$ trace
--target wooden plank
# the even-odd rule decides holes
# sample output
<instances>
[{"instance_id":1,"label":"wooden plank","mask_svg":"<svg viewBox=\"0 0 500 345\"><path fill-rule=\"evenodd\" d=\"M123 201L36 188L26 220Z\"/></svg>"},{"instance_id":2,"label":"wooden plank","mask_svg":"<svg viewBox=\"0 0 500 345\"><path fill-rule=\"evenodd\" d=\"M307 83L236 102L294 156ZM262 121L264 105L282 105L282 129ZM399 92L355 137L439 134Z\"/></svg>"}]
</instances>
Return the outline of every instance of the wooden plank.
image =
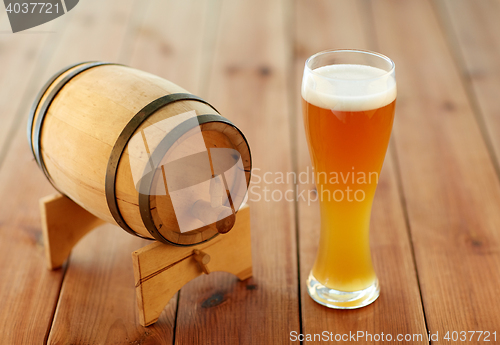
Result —
<instances>
[{"instance_id":1,"label":"wooden plank","mask_svg":"<svg viewBox=\"0 0 500 345\"><path fill-rule=\"evenodd\" d=\"M51 42L39 57L34 68L36 72L28 82L29 86L22 98L17 113L22 115L13 141L0 173L0 195L5 202L0 211L0 262L2 262L0 285L0 332L3 342L11 344L41 344L47 338L59 294L64 270L48 271L45 267L38 199L54 191L34 162L31 152L26 142L26 131L24 126L29 108L39 88L51 74L74 60L94 58L114 59L110 52L118 50L121 40L115 35L117 26L124 27L127 23L126 15L131 12L131 2L109 3L103 4L93 1L87 1L73 11L74 15L68 15L53 22L59 22L67 17L72 19L64 22L64 29L51 36ZM106 51L99 50L103 46L95 44L96 37L106 41ZM90 23L94 18L96 6L101 9L102 18ZM87 249L87 255L94 257L92 244ZM134 293L132 276L130 280L132 297ZM20 73L20 78L29 77L29 74ZM114 37L109 37L102 32L109 32ZM125 249L130 263L129 250ZM121 295L114 290L115 297ZM133 275L131 265L129 273ZM115 237L109 236L110 241Z\"/></svg>"},{"instance_id":2,"label":"wooden plank","mask_svg":"<svg viewBox=\"0 0 500 345\"><path fill-rule=\"evenodd\" d=\"M180 293L176 335L176 344L273 344L288 343L288 331L299 328L299 318L294 211L292 202L255 201L259 196L264 198L263 188L283 192L293 187L289 184L267 184L257 179L255 175L262 177L265 172L286 172L291 170L289 123L289 109L286 89L291 45L286 27L289 1L224 1L222 7L213 70L206 98L243 131L251 148L254 169L253 191L249 196L252 220L253 278L240 283L235 276L219 272L200 277L186 285Z\"/></svg>"},{"instance_id":3,"label":"wooden plank","mask_svg":"<svg viewBox=\"0 0 500 345\"><path fill-rule=\"evenodd\" d=\"M56 269L61 267L68 258L74 246L88 233L105 222L87 211L67 197L58 193L42 198L40 201L40 208L43 238L45 249L46 264L48 269Z\"/></svg>"},{"instance_id":4,"label":"wooden plank","mask_svg":"<svg viewBox=\"0 0 500 345\"><path fill-rule=\"evenodd\" d=\"M48 271L45 264L38 202L39 198L49 193L51 189L37 173L38 168L31 157L31 152L26 144L25 131L22 131L21 141L17 140L17 145L13 145L2 170L0 172L0 195L3 201L0 211L0 337L7 344L42 344L49 329L57 299L64 270Z\"/></svg>"},{"instance_id":5,"label":"wooden plank","mask_svg":"<svg viewBox=\"0 0 500 345\"><path fill-rule=\"evenodd\" d=\"M76 247L73 253L61 293L61 300L57 309L49 343L108 343L109 341L148 344L171 344L173 340L173 330L178 297L172 298L161 315L157 323L147 328L139 326L139 314L137 310L131 253L148 243L127 234L123 231L104 227L94 231ZM196 1L184 2L182 7L176 1L157 1L147 4L138 1L133 9L135 15L130 20L134 28L128 30L129 38L115 37L118 42L127 41L120 54L120 62L155 73L167 78L177 75L177 81L180 85L189 84L196 91L201 80L198 75L177 73L178 68L195 70L198 62L202 60L203 49L197 40L205 28L203 20L206 15L207 6L199 6ZM168 42L173 56L167 62L163 62L162 48L164 40ZM113 48L105 59L113 61L118 55L118 47ZM95 264L96 268L95 277L88 272ZM175 34L180 31L185 33L182 41ZM80 323L83 317L82 327L73 327L74 323ZM102 43L110 39L103 39ZM124 31L122 26L121 36Z\"/></svg>"},{"instance_id":6,"label":"wooden plank","mask_svg":"<svg viewBox=\"0 0 500 345\"><path fill-rule=\"evenodd\" d=\"M171 297L187 283L201 275L216 271L228 272L235 275L241 280L245 280L252 276L251 238L250 215L249 205L245 205L238 211L238 217L233 229L227 234L219 236L212 240L192 247L183 247L168 245L156 242L133 252L134 270L135 283L139 307L141 324L148 325L156 321L160 313Z\"/></svg>"},{"instance_id":7,"label":"wooden plank","mask_svg":"<svg viewBox=\"0 0 500 345\"><path fill-rule=\"evenodd\" d=\"M0 142L12 139L18 127L24 127L29 110L34 99L39 90L52 75L70 64L83 61L112 59L116 60L119 54L114 53L116 44L122 46L123 42L118 29L128 24L128 18L130 11L130 5L116 6L114 2L99 3L100 13L114 13L110 16L99 15L93 7L98 3L91 3L79 4L78 9L45 24L14 35L1 34L0 39L14 37L13 42L5 42L9 49L5 49L5 57L11 59L2 65L9 73L3 78L5 91L0 98L0 103L5 96L5 111L0 117L13 113L11 117L5 117L6 127L0 127ZM115 44L110 44L102 39L95 39L103 35L99 30L105 30L107 35ZM43 44L43 49L38 53L36 46ZM0 162L7 152L0 151ZM21 95L21 101L19 105L11 100L19 99ZM99 36L95 36L94 32L99 32ZM78 41L73 40L78 35ZM19 89L17 85L25 86ZM94 49L87 49L90 45ZM127 0L129 5L132 0ZM88 30L87 34L82 32Z\"/></svg>"},{"instance_id":8,"label":"wooden plank","mask_svg":"<svg viewBox=\"0 0 500 345\"><path fill-rule=\"evenodd\" d=\"M430 1L372 1L373 16L380 49L395 60L398 70L399 95L398 116L394 131L403 186L428 328L431 333L439 332L441 344L447 331L496 331L500 322L498 291L500 259L499 240L500 215L498 209L500 202L500 185L455 64ZM478 343L477 335L471 343Z\"/></svg>"},{"instance_id":9,"label":"wooden plank","mask_svg":"<svg viewBox=\"0 0 500 345\"><path fill-rule=\"evenodd\" d=\"M53 344L98 344L119 343L166 344L172 342L172 329L175 318L176 299L172 299L163 312L158 322L153 326L146 328L139 325L139 315L136 301L132 261L130 257L131 252L151 242L138 239L130 240L131 236L123 233L118 227L107 224L90 233L76 246L71 255L70 262L62 287L60 297L48 343Z\"/></svg>"},{"instance_id":10,"label":"wooden plank","mask_svg":"<svg viewBox=\"0 0 500 345\"><path fill-rule=\"evenodd\" d=\"M157 1L149 9L138 31L137 42L131 47L131 66L159 76L175 83L196 95L200 95L203 84L207 82L207 62L211 60L212 51L209 45L213 43L217 19L213 12L219 7L218 2L201 2L194 0L180 1L170 0L168 1Z\"/></svg>"},{"instance_id":11,"label":"wooden plank","mask_svg":"<svg viewBox=\"0 0 500 345\"><path fill-rule=\"evenodd\" d=\"M474 2L461 0L451 1L440 0L436 2L438 13L448 36L448 40L453 50L465 81L469 96L475 109L482 132L486 142L491 145L491 149L496 159L497 165L500 160L500 112L500 101L498 94L500 87L500 70L498 62L500 55L500 23L498 19L500 15L500 2L490 0Z\"/></svg>"},{"instance_id":12,"label":"wooden plank","mask_svg":"<svg viewBox=\"0 0 500 345\"><path fill-rule=\"evenodd\" d=\"M48 271L45 267L38 201L40 197L47 194L51 190L38 173L38 169L26 144L25 121L30 104L37 91L32 78L44 70L44 58L59 41L60 36L52 34L51 30L59 30L63 24L59 19L21 34L11 34L8 19L3 12L0 39L0 89L0 106L2 110L0 117L0 166L0 195L5 202L0 209L0 300L0 337L3 342L11 344L27 344L42 343L46 337L49 329L59 292L64 270ZM22 130L18 131L14 145L11 137L21 125Z\"/></svg>"},{"instance_id":13,"label":"wooden plank","mask_svg":"<svg viewBox=\"0 0 500 345\"><path fill-rule=\"evenodd\" d=\"M12 141L13 128L21 122L20 115L26 101L26 95L30 87L31 76L37 73L39 67L38 60L43 56L47 46L52 47L58 40L49 33L33 33L29 32L19 35L11 34L10 26L6 15L2 9L2 21L0 39L0 90L0 106L3 110L0 114L0 165L0 194L5 201L0 210L0 337L6 343L41 343L46 336L56 303L64 270L52 272L47 271L43 260L44 256L37 195L42 190L48 191L46 185L39 186L36 181L30 179L31 172L36 169L32 161L31 153L22 155L23 150L28 153L25 130L21 147L17 147L10 149L18 155L3 164L8 149ZM43 25L46 31L57 27L57 20Z\"/></svg>"},{"instance_id":14,"label":"wooden plank","mask_svg":"<svg viewBox=\"0 0 500 345\"><path fill-rule=\"evenodd\" d=\"M25 96L26 89L30 86L31 76L40 72L36 69L39 67L38 61L42 56L46 46L53 46L56 40L51 33L22 33L17 35L11 33L8 19L3 8L2 9L5 15L0 26L0 91L0 107L2 110L0 113L0 166L5 154L5 146L12 139L10 136L12 127L17 125L21 122L18 110L20 106L21 101ZM44 28L49 30L61 25L55 20L44 25Z\"/></svg>"},{"instance_id":15,"label":"wooden plank","mask_svg":"<svg viewBox=\"0 0 500 345\"><path fill-rule=\"evenodd\" d=\"M425 324L410 242L400 201L394 164L390 152L386 156L374 203L371 222L371 245L373 261L381 286L381 296L373 304L364 308L349 311L328 309L319 305L310 298L307 292L306 281L315 259L318 245L320 224L319 201L307 201L299 198L299 236L301 291L303 326L302 334L320 334L325 331L340 335L361 331L372 335L384 333L386 337L390 334L394 341L398 334L418 335L413 339L413 344L427 344ZM370 34L371 29L366 2L345 0L329 1L316 1L313 7L307 0L301 0L296 3L295 12L295 44L296 50L293 88L297 126L295 135L299 174L311 171L309 154L303 124L300 101L300 86L305 60L311 55L321 50L351 47L376 50ZM310 183L300 185L299 191L315 199L313 192L314 184ZM370 338L359 338L362 343L378 343Z\"/></svg>"}]
</instances>

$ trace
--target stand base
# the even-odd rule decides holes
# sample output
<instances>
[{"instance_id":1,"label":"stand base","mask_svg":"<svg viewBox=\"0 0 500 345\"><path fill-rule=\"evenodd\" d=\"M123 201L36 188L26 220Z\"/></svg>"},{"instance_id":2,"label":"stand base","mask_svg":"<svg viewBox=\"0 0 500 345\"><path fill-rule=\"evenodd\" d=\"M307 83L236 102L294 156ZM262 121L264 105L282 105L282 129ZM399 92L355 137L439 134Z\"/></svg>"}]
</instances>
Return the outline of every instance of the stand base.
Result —
<instances>
[{"instance_id":1,"label":"stand base","mask_svg":"<svg viewBox=\"0 0 500 345\"><path fill-rule=\"evenodd\" d=\"M369 305L377 299L380 293L380 288L378 280L377 278L371 286L362 290L352 292L340 291L328 288L317 281L311 272L307 280L307 286L308 292L312 299L318 303L327 307L335 309L357 309Z\"/></svg>"},{"instance_id":2,"label":"stand base","mask_svg":"<svg viewBox=\"0 0 500 345\"><path fill-rule=\"evenodd\" d=\"M148 326L156 322L164 308L177 291L189 281L203 274L207 274L213 271L224 271L234 274L241 280L249 279L252 275L251 242L250 229L250 211L247 204L238 211L235 224L230 232L220 235L208 242L188 247L176 246L155 242L132 253L135 284L140 324L144 326ZM61 267L78 241L86 234L105 222L85 210L65 196L58 194L40 200L42 219L42 227L44 239L47 265L49 269L55 269Z\"/></svg>"},{"instance_id":3,"label":"stand base","mask_svg":"<svg viewBox=\"0 0 500 345\"><path fill-rule=\"evenodd\" d=\"M42 223L42 230L45 246L46 265L51 270L61 267L69 256L73 247L77 244L79 240L92 230L106 222L96 217L68 198L60 194L55 194L40 199L40 207Z\"/></svg>"},{"instance_id":4,"label":"stand base","mask_svg":"<svg viewBox=\"0 0 500 345\"><path fill-rule=\"evenodd\" d=\"M250 211L247 204L238 211L235 224L230 232L220 235L208 242L196 246L182 247L155 242L132 253L133 260L136 291L141 325L147 326L156 322L165 306L178 290L189 281L207 272L222 271L234 274L241 280L249 279L252 275L251 245L250 228Z\"/></svg>"}]
</instances>

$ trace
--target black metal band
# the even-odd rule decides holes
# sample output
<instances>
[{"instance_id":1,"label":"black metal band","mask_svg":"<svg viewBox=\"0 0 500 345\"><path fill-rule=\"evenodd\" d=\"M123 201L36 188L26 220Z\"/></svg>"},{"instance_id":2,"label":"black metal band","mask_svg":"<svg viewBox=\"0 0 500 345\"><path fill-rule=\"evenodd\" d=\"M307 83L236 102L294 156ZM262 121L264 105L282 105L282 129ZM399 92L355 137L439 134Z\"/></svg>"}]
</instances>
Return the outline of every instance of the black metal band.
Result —
<instances>
[{"instance_id":1,"label":"black metal band","mask_svg":"<svg viewBox=\"0 0 500 345\"><path fill-rule=\"evenodd\" d=\"M105 190L108 207L117 224L126 231L139 237L146 238L136 232L128 226L120 212L116 198L116 178L119 162L126 146L133 135L143 122L158 110L167 105L179 101L197 101L208 105L217 111L213 106L203 99L194 95L186 93L176 93L161 97L149 103L136 114L127 124L118 137L112 150L108 163L105 181ZM145 224L147 230L153 235L154 231ZM141 210L141 197L139 197L139 206ZM158 239L164 243L165 240ZM154 230L156 229L153 222Z\"/></svg>"},{"instance_id":2,"label":"black metal band","mask_svg":"<svg viewBox=\"0 0 500 345\"><path fill-rule=\"evenodd\" d=\"M30 111L30 119L28 123L28 139L37 163L47 178L54 188L63 194L55 185L44 163L41 151L41 132L44 120L48 110L52 102L59 92L67 83L69 81L77 75L91 68L103 65L117 65L113 63L101 62L87 62L85 63L75 64L68 67L59 72L55 75L46 83L37 97ZM54 87L41 105L40 103L47 90L60 75L77 66L81 66L76 68L59 81ZM35 122L35 113L39 107L38 115Z\"/></svg>"}]
</instances>

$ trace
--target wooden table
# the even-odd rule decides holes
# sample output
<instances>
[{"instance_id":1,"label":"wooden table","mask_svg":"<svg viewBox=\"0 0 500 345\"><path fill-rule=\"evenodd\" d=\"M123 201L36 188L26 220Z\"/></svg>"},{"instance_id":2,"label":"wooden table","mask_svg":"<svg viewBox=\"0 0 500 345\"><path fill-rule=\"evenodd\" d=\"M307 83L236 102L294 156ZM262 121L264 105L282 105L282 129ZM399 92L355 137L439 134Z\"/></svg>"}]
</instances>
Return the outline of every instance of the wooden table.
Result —
<instances>
[{"instance_id":1,"label":"wooden table","mask_svg":"<svg viewBox=\"0 0 500 345\"><path fill-rule=\"evenodd\" d=\"M296 344L299 334L321 334L326 330L330 336L370 333L375 339L360 338L359 343L375 343L377 336L406 336L408 345L429 343L426 333L433 334L432 344L447 344L466 333L467 344L500 343L500 1L486 0L388 0L356 1L301 0L291 1L252 0L182 1L85 0L63 17L24 33L10 34L5 12L0 19L0 224L0 338L3 344ZM319 229L318 204L299 197L297 202L256 200L257 190L312 192L313 185L274 180L269 184L254 178L251 208L254 277L244 282L222 272L201 277L189 283L170 301L157 324L145 329L138 324L130 253L146 243L109 224L96 230L79 243L63 269L51 272L45 268L37 199L54 192L34 161L27 143L25 127L28 111L37 91L54 72L71 63L88 60L115 61L158 74L209 100L244 132L251 145L256 175L306 171L310 165L299 106L302 68L306 57L320 50L343 47L376 50L389 56L397 63L398 101L393 136L378 188L372 216L372 251L382 290L380 298L371 306L351 311L330 310L313 302L305 290L305 280L315 258ZM478 331L490 332L489 343L483 338Z\"/></svg>"}]
</instances>

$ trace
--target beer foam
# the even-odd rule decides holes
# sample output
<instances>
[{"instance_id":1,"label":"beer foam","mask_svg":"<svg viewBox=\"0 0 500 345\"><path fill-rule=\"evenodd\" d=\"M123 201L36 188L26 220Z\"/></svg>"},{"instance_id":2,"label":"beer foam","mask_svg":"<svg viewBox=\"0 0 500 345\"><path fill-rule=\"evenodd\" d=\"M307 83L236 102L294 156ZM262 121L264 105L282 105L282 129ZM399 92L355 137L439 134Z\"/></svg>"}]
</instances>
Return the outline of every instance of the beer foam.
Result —
<instances>
[{"instance_id":1,"label":"beer foam","mask_svg":"<svg viewBox=\"0 0 500 345\"><path fill-rule=\"evenodd\" d=\"M363 111L376 109L389 104L395 100L397 92L396 89L396 82L393 74L381 69L365 65L345 64L337 64L317 68L312 71L305 71L301 93L303 98L308 102L318 107L340 111Z\"/></svg>"}]
</instances>

